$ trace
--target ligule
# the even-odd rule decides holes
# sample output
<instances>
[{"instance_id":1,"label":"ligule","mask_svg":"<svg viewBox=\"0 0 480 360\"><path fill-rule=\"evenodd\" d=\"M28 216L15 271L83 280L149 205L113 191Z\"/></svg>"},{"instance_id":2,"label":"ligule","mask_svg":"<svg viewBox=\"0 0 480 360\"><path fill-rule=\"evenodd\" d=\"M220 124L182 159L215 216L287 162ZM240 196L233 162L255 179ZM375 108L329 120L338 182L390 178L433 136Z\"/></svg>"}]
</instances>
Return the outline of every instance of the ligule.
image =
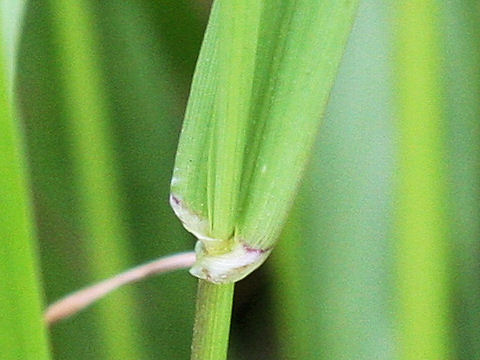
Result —
<instances>
[{"instance_id":1,"label":"ligule","mask_svg":"<svg viewBox=\"0 0 480 360\"><path fill-rule=\"evenodd\" d=\"M177 155L171 190L171 205L184 226L199 239L196 247L197 261L190 271L194 276L217 283L238 281L260 266L269 255L282 228L315 138L321 114L324 110L352 23L358 1L346 0L287 0L280 2L273 0L215 0L194 78Z\"/></svg>"}]
</instances>

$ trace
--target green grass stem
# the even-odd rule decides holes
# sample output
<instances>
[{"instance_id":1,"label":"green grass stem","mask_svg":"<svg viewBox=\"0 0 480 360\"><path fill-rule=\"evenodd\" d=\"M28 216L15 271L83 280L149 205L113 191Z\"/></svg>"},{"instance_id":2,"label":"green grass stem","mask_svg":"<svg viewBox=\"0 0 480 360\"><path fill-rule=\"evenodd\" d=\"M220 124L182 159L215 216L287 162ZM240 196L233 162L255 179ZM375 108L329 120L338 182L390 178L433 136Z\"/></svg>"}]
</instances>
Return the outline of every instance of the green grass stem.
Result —
<instances>
[{"instance_id":1,"label":"green grass stem","mask_svg":"<svg viewBox=\"0 0 480 360\"><path fill-rule=\"evenodd\" d=\"M227 357L228 344L234 287L234 283L218 285L207 282L203 280L199 280L197 297L196 316L193 335L192 350L191 360L225 360Z\"/></svg>"}]
</instances>

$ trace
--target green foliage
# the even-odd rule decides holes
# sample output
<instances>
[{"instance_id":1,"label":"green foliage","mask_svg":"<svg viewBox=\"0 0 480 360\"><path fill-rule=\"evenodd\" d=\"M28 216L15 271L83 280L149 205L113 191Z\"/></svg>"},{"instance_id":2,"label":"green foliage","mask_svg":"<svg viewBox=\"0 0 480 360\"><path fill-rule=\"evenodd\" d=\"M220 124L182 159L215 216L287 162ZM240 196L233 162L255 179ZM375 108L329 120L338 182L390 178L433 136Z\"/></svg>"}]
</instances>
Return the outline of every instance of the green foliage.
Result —
<instances>
[{"instance_id":1,"label":"green foliage","mask_svg":"<svg viewBox=\"0 0 480 360\"><path fill-rule=\"evenodd\" d=\"M0 253L0 271L2 278L0 289L0 303L3 315L0 320L0 343L3 359L48 359L47 341L42 316L42 307L40 286L38 282L37 261L34 253L33 232L29 195L27 184L21 144L17 126L13 119L12 105L7 94L7 84L5 74L0 74L0 129L2 136L0 143L2 176L0 178L0 201L2 205L2 210L0 218L0 237L2 241Z\"/></svg>"},{"instance_id":2,"label":"green foliage","mask_svg":"<svg viewBox=\"0 0 480 360\"><path fill-rule=\"evenodd\" d=\"M357 1L305 1L268 2L258 3L216 1L214 5L210 24L198 63L178 151L172 183L172 205L185 227L199 238L197 265L192 268L192 275L220 283L240 280L262 263L276 241L286 217L314 141L320 118L325 106L354 16Z\"/></svg>"},{"instance_id":3,"label":"green foliage","mask_svg":"<svg viewBox=\"0 0 480 360\"><path fill-rule=\"evenodd\" d=\"M229 359L407 359L422 348L439 358L468 360L480 357L478 330L480 293L479 272L479 88L479 6L474 0L386 2L360 1L360 15L336 83L305 182L287 230L268 263L236 286ZM210 4L209 0L127 0L67 2L69 7L86 6L88 15L58 26L60 1L29 1L21 41L9 37L7 49L19 49L18 64L7 58L7 69L16 68L16 91L22 124L10 113L1 116L0 145L13 139L15 153L2 150L0 195L16 201L0 203L0 233L3 237L27 207L24 184L11 191L10 171L25 174L19 139L26 134L27 163L31 172L44 282L48 302L118 271L169 253L191 249L195 240L183 230L168 205L169 183L187 96ZM187 359L190 351L194 313L195 281L183 271L123 289L86 311L50 329L54 359L112 359L109 349L123 339L114 356L133 351L138 359ZM298 75L307 64L272 55L296 52L309 41L321 43L325 36L292 34L279 24L285 21L305 27L329 1L289 1L266 0L251 5L266 7L260 19L229 16L234 25L249 24L248 34L259 32L254 76L240 77L239 72L253 66L228 51L242 42L252 47L251 38L221 44L225 59L240 61L230 74L225 66L216 68L229 81L220 87L243 95L251 82L253 103L248 104L261 124L270 118L291 125L290 118L307 113L306 102L316 100L315 121L319 120L326 95L311 88L312 73L278 93L278 88ZM1 357L25 358L6 349L35 349L34 359L46 358L45 334L41 325L38 278L28 214L22 221L22 243L4 241L0 253L1 333L27 332L30 340L0 335ZM99 152L107 166L87 168L81 163L97 146L75 138L87 115L100 119L87 127L104 146ZM263 132L251 132L245 141L251 152L243 154L244 172L254 179L262 169L249 159L273 147L262 141ZM98 191L99 204L86 206L86 172L107 173L111 191ZM272 233L285 219L274 214L258 229L254 227L258 213L248 211L252 217L240 215L242 234ZM239 201L224 198L241 213L265 201L232 177L226 180L243 189ZM241 117L243 102L224 91L219 111ZM102 206L111 208L115 218L93 228L100 240L93 240L91 225L102 220L91 215ZM86 21L72 48L65 55L65 29ZM87 57L88 66L82 79L71 81L77 62ZM3 28L19 30L19 22L2 8ZM434 183L414 203L411 196L423 189L417 181ZM119 241L98 234L114 224ZM0 4L20 12L22 1L2 0ZM235 35L240 28L224 24L223 38ZM442 233L437 238L420 236L419 227ZM227 168L236 166L222 150L216 152ZM277 153L280 168L288 169L288 154ZM245 14L247 2L226 4ZM301 6L292 18L281 17L295 4ZM316 65L320 66L324 48L313 51ZM409 187L406 175L414 165L417 170ZM191 98L187 115L209 110L193 107ZM219 79L205 76L202 83L212 86ZM417 345L405 351L406 341L414 337ZM413 281L427 286L423 292L412 288ZM200 171L216 170L220 163L214 162ZM290 179L281 178L274 185L283 188ZM11 297L19 282L23 283L19 296ZM231 215L217 212L213 216L232 220ZM285 100L295 92L296 102L288 105ZM295 126L290 134L298 140L300 133ZM269 100L272 107L265 113L260 111ZM104 255L107 243L117 248ZM205 198L206 183L197 195ZM218 66L211 56L207 67ZM275 177L272 166L265 176ZM271 190L258 185L258 193ZM406 16L399 22L399 8ZM3 211L13 205L17 212ZM414 150L410 141L421 143ZM435 300L439 306L425 306Z\"/></svg>"},{"instance_id":4,"label":"green foliage","mask_svg":"<svg viewBox=\"0 0 480 360\"><path fill-rule=\"evenodd\" d=\"M415 50L396 47L402 71L391 77L393 68L389 31L399 37L399 24L388 21L392 6L364 0L353 37L332 98L325 127L321 131L316 158L301 194L290 226L279 246L280 254L274 254L276 280L275 295L282 354L286 358L364 358L401 359L425 357L411 354L429 348L428 358L457 358L451 343L455 339L459 358L474 359L477 353L476 309L479 300L477 255L478 251L478 160L478 70L477 21L479 13L471 3L442 3L439 9L403 17L415 24L404 25L402 40L415 44ZM412 167L425 154L431 158L417 168L420 173L436 169L442 174L425 177L421 183L436 182L420 198L430 193L429 210L416 215L410 210L407 216L418 225L438 229L450 226L452 230L434 238L426 238L418 232L400 240L392 237L393 208L397 208L397 231L405 235L413 227L405 222L405 211L398 207L408 196L398 195L394 203L390 196L393 186L406 181L405 171L393 171L395 135L393 128L391 88L393 84L402 86L402 103L397 103L395 109L417 108L394 124L402 129L402 166ZM403 259L395 279L404 291L396 293L388 275L392 268L392 255L396 245L398 258ZM433 152L421 135L435 136L443 144ZM421 116L432 105L447 110L436 116ZM405 126L412 128L409 139L421 145L421 150L405 143ZM441 133L417 130L426 125L442 128ZM405 191L421 191L425 184L400 187ZM427 88L417 85L426 78L437 82ZM414 6L425 7L425 3L411 3L403 11L414 11ZM453 293L445 300L450 280L454 280ZM417 344L406 347L399 339L411 339ZM397 317L392 317L394 305L404 309ZM443 193L431 194L443 180ZM397 321L407 316L410 328ZM413 282L427 284L423 292ZM405 68L406 57L411 57L408 72ZM431 216L444 216L442 220L433 222ZM405 297L409 298L409 310L405 310ZM411 206L421 206L422 202L415 200ZM446 245L450 251L447 257L443 249ZM435 270L425 271L435 263ZM433 293L425 292L429 285ZM420 31L418 26L429 27ZM406 94L410 102L404 103Z\"/></svg>"},{"instance_id":5,"label":"green foliage","mask_svg":"<svg viewBox=\"0 0 480 360\"><path fill-rule=\"evenodd\" d=\"M117 259L113 253L106 253L107 263L97 261L93 265L92 246L101 251L100 243L93 243L85 230L85 213L74 162L79 155L73 153L69 105L66 101L65 83L58 58L58 35L50 6L44 0L29 4L26 14L25 34L20 50L18 91L20 95L32 170L43 267L48 302L52 302L72 291L128 268L160 256L192 248L192 241L177 222L168 204L169 184L179 129L192 70L201 37L203 19L187 1L164 8L149 1L91 2L90 31L94 32L96 51L92 51L108 118L103 121L107 128L119 181L117 188L127 222L127 241L122 245L116 238L112 245L128 247L128 258ZM143 324L135 336L144 353L141 358L187 358L190 350L195 294L195 282L184 273L176 273L135 286L136 302L135 307L124 306L118 311ZM128 335L119 330L108 332L99 312L126 295L124 289L89 310L51 328L55 359L88 358L107 359L105 345ZM179 31L183 28L191 29L193 35L177 56L168 50L176 46L186 35ZM177 29L171 29L165 37L163 29L172 21L170 12L174 5ZM113 321L120 321L111 309ZM106 267L117 262L115 269Z\"/></svg>"},{"instance_id":6,"label":"green foliage","mask_svg":"<svg viewBox=\"0 0 480 360\"><path fill-rule=\"evenodd\" d=\"M388 13L389 7L374 0L361 1L357 19L332 93L325 120L315 147L315 152L288 225L279 242L278 248L272 255L274 314L281 359L334 359L338 360L357 359L396 359L392 312L391 250L393 243L391 236L393 171L394 167L392 93Z\"/></svg>"},{"instance_id":7,"label":"green foliage","mask_svg":"<svg viewBox=\"0 0 480 360\"><path fill-rule=\"evenodd\" d=\"M7 70L5 44L7 40L11 43L16 41L16 33L6 33L0 26L0 132L1 136L0 143L0 202L1 206L0 217L0 272L2 279L0 283L0 305L2 312L0 319L0 345L2 359L11 360L19 359L32 360L48 360L49 356L45 327L42 315L42 306L37 259L35 252L34 232L29 185L25 163L22 136L15 112L13 96L10 91L12 75ZM7 6L2 3L0 24L7 19L3 16ZM13 64L14 51L10 48L8 64ZM20 18L14 16L10 21L15 22ZM9 70L13 71L12 67L8 66Z\"/></svg>"},{"instance_id":8,"label":"green foliage","mask_svg":"<svg viewBox=\"0 0 480 360\"><path fill-rule=\"evenodd\" d=\"M445 140L448 146L447 159L448 172L446 176L449 184L449 197L448 208L451 228L449 238L452 242L453 258L451 265L452 276L455 280L454 287L455 305L454 309L455 321L455 328L460 330L455 335L460 359L474 359L480 357L480 339L478 335L478 325L480 321L480 269L479 265L480 251L479 241L480 229L478 222L480 215L480 204L478 200L480 192L480 124L478 120L480 116L480 72L480 9L476 1L462 1L460 2L442 2L440 6L442 15L439 20L443 30L443 41L445 53L445 107L447 119Z\"/></svg>"},{"instance_id":9,"label":"green foliage","mask_svg":"<svg viewBox=\"0 0 480 360\"><path fill-rule=\"evenodd\" d=\"M99 67L99 59L95 55L98 50L92 24L92 10L87 1L52 1L50 4L53 17L54 33L57 37L61 76L64 82L65 98L67 117L66 127L71 143L73 169L78 187L79 205L84 227L84 242L88 259L88 269L101 278L120 271L131 263L125 241L126 236L121 211L120 195L118 189L111 133L107 122L109 115L101 80L103 75ZM114 299L101 303L99 307L99 323L103 332L105 352L110 358L142 358L141 351L137 348L139 333L133 298L133 293L123 292Z\"/></svg>"},{"instance_id":10,"label":"green foliage","mask_svg":"<svg viewBox=\"0 0 480 360\"><path fill-rule=\"evenodd\" d=\"M196 247L197 262L190 272L201 279L215 283L231 283L242 279L259 266L270 252L282 227L311 149L320 118L323 112L354 16L357 2L345 1L328 1L321 3L313 1L286 2L282 3L235 0L225 1L214 1L211 18L199 59L179 146L172 182L171 204L184 226L199 239ZM220 350L216 356L214 343L226 345L228 326L217 324L214 307L202 306L202 298L209 299L209 292L223 294L220 288L208 288L200 281L192 359L223 359L226 351ZM227 306L220 305L218 311L222 314Z\"/></svg>"},{"instance_id":11,"label":"green foliage","mask_svg":"<svg viewBox=\"0 0 480 360\"><path fill-rule=\"evenodd\" d=\"M438 19L440 14L436 1L418 1L412 0L396 5L398 30L396 37L397 100L398 112L398 174L396 196L397 200L395 225L396 245L396 268L398 312L398 327L400 354L403 359L446 359L451 357L451 338L450 281L449 274L451 247L448 243L448 234L446 169L443 162L446 155L445 136L445 119L442 92L440 53L441 28Z\"/></svg>"}]
</instances>

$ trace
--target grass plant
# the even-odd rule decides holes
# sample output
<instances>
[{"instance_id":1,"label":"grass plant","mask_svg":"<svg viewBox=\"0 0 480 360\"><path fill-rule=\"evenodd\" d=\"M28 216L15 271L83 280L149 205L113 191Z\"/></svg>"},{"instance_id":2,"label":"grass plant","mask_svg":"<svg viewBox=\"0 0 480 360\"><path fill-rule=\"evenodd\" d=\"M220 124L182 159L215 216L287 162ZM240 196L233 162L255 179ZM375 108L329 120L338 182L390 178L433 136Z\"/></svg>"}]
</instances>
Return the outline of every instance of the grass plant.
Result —
<instances>
[{"instance_id":1,"label":"grass plant","mask_svg":"<svg viewBox=\"0 0 480 360\"><path fill-rule=\"evenodd\" d=\"M480 27L480 9L475 1L462 1L454 3L446 2L440 4L440 15L439 21L443 31L444 66L445 76L444 80L445 92L444 102L446 119L445 140L447 147L447 181L449 185L449 199L448 203L450 230L448 238L452 243L453 257L451 272L455 282L453 286L453 296L456 300L454 310L454 328L463 329L455 334L455 344L459 354L459 359L466 360L480 357L480 339L478 335L478 323L480 323L480 280L480 268L478 264L480 229L477 222L480 212L478 197L480 193L480 138L475 135L480 133L480 106L478 100L480 93Z\"/></svg>"},{"instance_id":2,"label":"grass plant","mask_svg":"<svg viewBox=\"0 0 480 360\"><path fill-rule=\"evenodd\" d=\"M227 344L229 326L219 325L218 320L230 321L228 316L216 317L216 312L224 314L229 307L226 301L221 301L217 310L213 304L206 306L201 303L211 298L230 299L233 285L225 286L242 279L262 264L273 248L282 228L313 144L321 115L324 111L329 93L352 25L358 2L352 1L286 1L279 5L276 1L255 2L216 0L213 5L211 17L197 66L178 150L172 182L171 204L184 226L199 239L196 246L197 262L190 272L200 279L192 359L220 359L225 357L226 350L212 349L213 344ZM223 285L206 285L204 281Z\"/></svg>"},{"instance_id":3,"label":"grass plant","mask_svg":"<svg viewBox=\"0 0 480 360\"><path fill-rule=\"evenodd\" d=\"M475 1L410 0L403 2L364 0L196 0L28 1L0 0L1 30L0 97L0 358L13 359L184 359L190 355L194 360L297 359L471 360L479 357L478 329L480 294L478 257L479 209L479 30L480 8ZM43 307L40 280L42 276L48 304L77 289L83 289L49 308L47 320L55 320L95 301L115 288L137 281L135 288L121 289L84 312L50 327L51 355L41 314ZM181 271L139 282L150 275L191 265L194 278ZM359 16L342 63L343 52L359 4ZM288 215L305 168L306 174L292 215ZM174 210L192 236L182 226L168 205L169 189ZM36 232L39 238L41 267L36 260ZM272 261L256 270L272 252ZM326 122L315 139L323 114ZM288 226L276 244L288 216Z\"/></svg>"},{"instance_id":4,"label":"grass plant","mask_svg":"<svg viewBox=\"0 0 480 360\"><path fill-rule=\"evenodd\" d=\"M440 61L440 30L438 1L405 1L396 8L398 27L396 52L397 56L398 118L399 155L398 165L396 223L396 249L398 300L398 330L401 359L449 359L452 353L450 298L451 286L448 270L450 266L452 248L448 241L448 222L445 210L447 194L446 170L442 161L446 155L445 138L446 123L443 102L442 65Z\"/></svg>"},{"instance_id":5,"label":"grass plant","mask_svg":"<svg viewBox=\"0 0 480 360\"><path fill-rule=\"evenodd\" d=\"M273 317L280 351L278 359L328 359L345 360L396 359L396 353L391 287L392 247L394 243L391 237L392 213L394 206L392 195L395 159L394 152L393 102L390 34L389 5L372 0L362 0L360 4L357 18L336 81L308 170L292 213L270 264L275 277L272 283Z\"/></svg>"},{"instance_id":6,"label":"grass plant","mask_svg":"<svg viewBox=\"0 0 480 360\"><path fill-rule=\"evenodd\" d=\"M69 119L66 125L71 138L71 149L73 156L73 167L78 184L78 193L84 229L84 240L88 261L88 270L101 278L120 271L129 263L129 252L126 242L126 231L122 214L122 206L118 186L118 178L109 122L109 111L102 85L102 73L98 57L99 49L96 44L93 15L89 1L50 1L50 7L54 23L65 93L66 107ZM139 324L135 315L135 302L133 294L129 291L118 294L115 299L99 304L99 326L104 335L103 345L105 354L113 358L141 358L142 351L138 347L140 336Z\"/></svg>"},{"instance_id":7,"label":"grass plant","mask_svg":"<svg viewBox=\"0 0 480 360\"><path fill-rule=\"evenodd\" d=\"M0 21L0 165L1 172L0 181L0 237L1 241L0 252L0 305L2 312L0 319L0 338L1 358L7 360L21 359L28 360L46 360L50 359L45 326L42 315L43 305L35 238L35 230L29 188L28 172L26 166L23 138L15 109L12 91L13 67L18 31L6 32L2 25L6 19L4 15L8 8L7 4L2 3ZM11 19L14 22L20 21L18 16Z\"/></svg>"}]
</instances>

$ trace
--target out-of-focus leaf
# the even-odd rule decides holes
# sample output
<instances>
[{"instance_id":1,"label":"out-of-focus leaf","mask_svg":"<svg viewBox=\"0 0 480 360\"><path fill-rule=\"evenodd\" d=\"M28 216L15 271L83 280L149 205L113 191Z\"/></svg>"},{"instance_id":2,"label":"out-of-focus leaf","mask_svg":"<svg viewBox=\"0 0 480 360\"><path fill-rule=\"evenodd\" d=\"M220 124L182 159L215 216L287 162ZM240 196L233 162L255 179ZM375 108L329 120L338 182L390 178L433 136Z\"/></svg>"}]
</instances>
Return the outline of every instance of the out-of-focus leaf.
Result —
<instances>
[{"instance_id":1,"label":"out-of-focus leaf","mask_svg":"<svg viewBox=\"0 0 480 360\"><path fill-rule=\"evenodd\" d=\"M448 197L446 171L446 122L444 103L441 61L441 28L439 2L435 0L409 0L395 3L395 51L397 99L398 163L395 216L397 315L400 358L405 360L416 359L435 360L452 358L452 334L450 286L451 248L448 242Z\"/></svg>"},{"instance_id":2,"label":"out-of-focus leaf","mask_svg":"<svg viewBox=\"0 0 480 360\"><path fill-rule=\"evenodd\" d=\"M480 339L478 327L480 323L480 183L480 28L480 9L478 1L463 0L441 2L442 15L441 20L444 35L442 41L446 54L445 60L446 80L446 114L448 118L447 132L448 152L448 174L450 197L449 201L451 229L450 231L455 258L451 268L455 285L455 296L453 304L455 305L457 346L460 360L480 359Z\"/></svg>"},{"instance_id":3,"label":"out-of-focus leaf","mask_svg":"<svg viewBox=\"0 0 480 360\"><path fill-rule=\"evenodd\" d=\"M275 281L273 290L277 328L282 359L394 359L394 342L390 275L391 257L390 224L391 220L393 156L391 99L389 30L386 4L375 1L361 1L359 13L331 98L324 124L321 128L314 158L287 228L272 259Z\"/></svg>"},{"instance_id":4,"label":"out-of-focus leaf","mask_svg":"<svg viewBox=\"0 0 480 360\"><path fill-rule=\"evenodd\" d=\"M8 72L9 80L12 81L14 75L16 64L16 58L22 25L22 19L26 1L24 0L0 0L0 23L2 26L0 30L3 35L3 49L6 56L6 65Z\"/></svg>"},{"instance_id":5,"label":"out-of-focus leaf","mask_svg":"<svg viewBox=\"0 0 480 360\"><path fill-rule=\"evenodd\" d=\"M126 196L132 254L138 263L163 255L190 249L194 243L192 237L186 233L176 219L168 203L170 181L176 147L189 87L203 29L192 8L183 1L161 5L147 1L140 4L135 0L121 0L98 4L98 22L101 27L103 39L104 65L109 78L108 88L113 110L117 150L122 167L122 183ZM186 272L177 272L136 285L142 302L142 310L139 316L148 329L145 340L149 358L164 358L179 359L188 358L190 351L195 296L194 279ZM172 29L166 34L165 27L173 21L184 31L193 34L174 34L179 29ZM168 49L182 44L181 57ZM182 36L193 37L188 41L183 41Z\"/></svg>"},{"instance_id":6,"label":"out-of-focus leaf","mask_svg":"<svg viewBox=\"0 0 480 360\"><path fill-rule=\"evenodd\" d=\"M189 1L171 1L166 5L143 1L127 1L91 2L95 12L95 30L99 45L97 55L105 72L102 83L112 116L108 119L120 169L120 184L129 228L129 261L121 269L167 254L191 248L193 241L176 220L168 203L169 185L175 152L194 62L199 48L205 19ZM27 30L22 43L19 92L28 135L29 155L33 171L37 214L42 242L42 257L46 280L47 295L50 302L105 275L113 275L113 270L105 270L104 275L90 273L85 246L75 175L72 165L71 141L66 128L65 101L58 60L52 51L56 46L56 38L52 31L52 19L43 0L31 3L27 12ZM141 342L146 359L162 357L175 359L187 358L190 350L194 305L194 279L183 271L134 285L140 308L135 314L147 330L141 333ZM52 327L53 348L57 359L86 358L105 359L103 350L105 335L99 328L96 310L92 308ZM182 43L181 58L168 50ZM164 32L165 25L174 22L179 26L171 30L167 36ZM182 36L192 38L188 41L182 41ZM118 294L112 294L112 300L105 301L114 301Z\"/></svg>"},{"instance_id":7,"label":"out-of-focus leaf","mask_svg":"<svg viewBox=\"0 0 480 360\"><path fill-rule=\"evenodd\" d=\"M100 67L99 54L99 46L91 4L87 1L49 1L55 46L52 53L57 56L64 95L66 116L65 127L72 158L72 167L78 200L80 220L83 233L83 242L87 256L87 265L86 270L99 279L109 276L122 270L132 264L126 240L126 231L123 221L121 196L117 185L118 177L113 146L112 130L109 125L109 114L105 91L102 81L104 75ZM140 347L141 332L136 313L134 294L128 290L117 293L96 306L98 316L97 323L102 336L102 347L100 351L110 358L142 358Z\"/></svg>"},{"instance_id":8,"label":"out-of-focus leaf","mask_svg":"<svg viewBox=\"0 0 480 360\"><path fill-rule=\"evenodd\" d=\"M6 44L5 27L0 26L0 167L0 273L2 278L0 282L0 352L2 359L9 360L49 360L46 332L42 314L41 288L39 284L39 277L37 259L35 252L34 233L30 195L30 190L24 158L24 146L19 124L16 120L13 97L9 90L12 86L9 80L7 63L5 57L4 44ZM13 64L13 53L9 50L10 64ZM7 20L5 16L0 16L0 25ZM1 14L7 9L2 3ZM18 18L14 17L9 21L16 22Z\"/></svg>"}]
</instances>

